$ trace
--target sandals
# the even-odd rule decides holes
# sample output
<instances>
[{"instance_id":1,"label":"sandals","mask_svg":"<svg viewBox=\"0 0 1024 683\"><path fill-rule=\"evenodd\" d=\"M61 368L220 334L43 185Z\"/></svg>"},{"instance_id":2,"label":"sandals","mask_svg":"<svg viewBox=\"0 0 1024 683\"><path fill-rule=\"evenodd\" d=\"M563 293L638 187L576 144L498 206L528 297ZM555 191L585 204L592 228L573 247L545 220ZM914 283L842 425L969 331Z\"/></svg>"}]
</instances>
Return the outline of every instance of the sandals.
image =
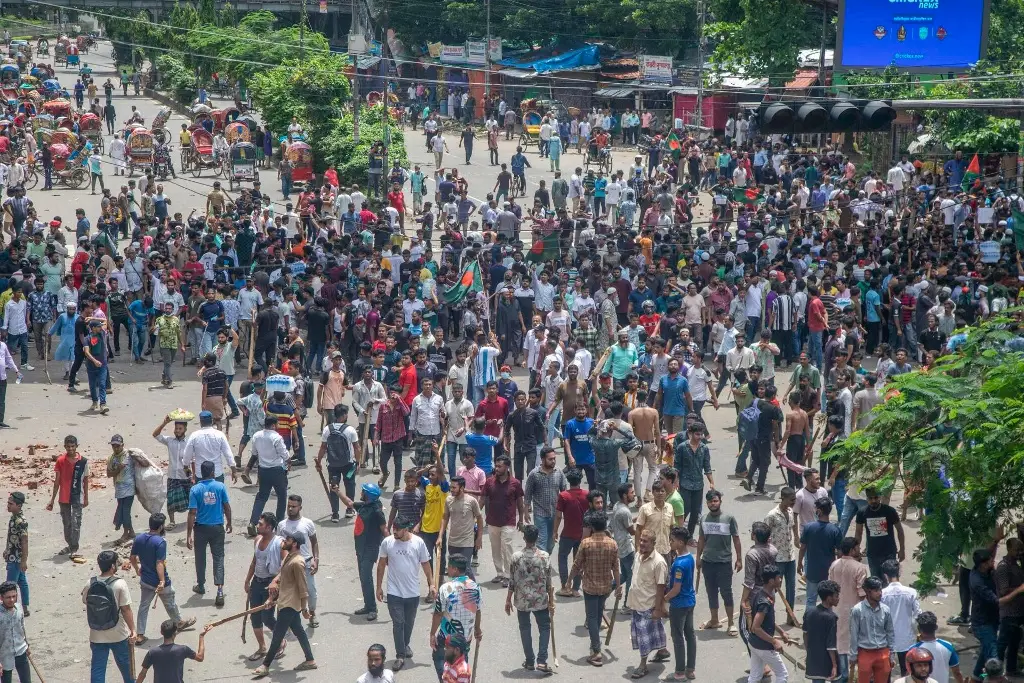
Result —
<instances>
[{"instance_id":1,"label":"sandals","mask_svg":"<svg viewBox=\"0 0 1024 683\"><path fill-rule=\"evenodd\" d=\"M71 548L66 546L62 549L58 551L58 555L61 556L71 555L72 553Z\"/></svg>"},{"instance_id":2,"label":"sandals","mask_svg":"<svg viewBox=\"0 0 1024 683\"><path fill-rule=\"evenodd\" d=\"M261 678L267 676L269 673L269 668L265 665L260 665L257 669L253 670L252 674L254 678Z\"/></svg>"},{"instance_id":3,"label":"sandals","mask_svg":"<svg viewBox=\"0 0 1024 683\"><path fill-rule=\"evenodd\" d=\"M179 632L189 629L194 626L196 622L196 618L190 618L179 621L176 626L176 627Z\"/></svg>"},{"instance_id":4,"label":"sandals","mask_svg":"<svg viewBox=\"0 0 1024 683\"><path fill-rule=\"evenodd\" d=\"M671 658L670 654L667 652L662 652L656 654L654 658L651 661L654 663L659 663L667 661Z\"/></svg>"},{"instance_id":5,"label":"sandals","mask_svg":"<svg viewBox=\"0 0 1024 683\"><path fill-rule=\"evenodd\" d=\"M524 669L529 671L533 671L536 669L535 665L531 664L528 663L524 661L521 666Z\"/></svg>"},{"instance_id":6,"label":"sandals","mask_svg":"<svg viewBox=\"0 0 1024 683\"><path fill-rule=\"evenodd\" d=\"M712 624L712 622L708 621L698 626L698 630L711 630L723 628L721 622L716 624Z\"/></svg>"},{"instance_id":7,"label":"sandals","mask_svg":"<svg viewBox=\"0 0 1024 683\"><path fill-rule=\"evenodd\" d=\"M294 671L301 671L314 670L319 668L316 662L311 660L307 660L294 667Z\"/></svg>"},{"instance_id":8,"label":"sandals","mask_svg":"<svg viewBox=\"0 0 1024 683\"><path fill-rule=\"evenodd\" d=\"M139 646L144 644L148 641L148 637L139 633L136 637L134 645Z\"/></svg>"},{"instance_id":9,"label":"sandals","mask_svg":"<svg viewBox=\"0 0 1024 683\"><path fill-rule=\"evenodd\" d=\"M262 660L266 656L267 652L265 649L259 649L247 658L249 662L250 661L257 661Z\"/></svg>"},{"instance_id":10,"label":"sandals","mask_svg":"<svg viewBox=\"0 0 1024 683\"><path fill-rule=\"evenodd\" d=\"M644 677L649 674L649 670L645 667L634 670L630 676L630 678L636 680Z\"/></svg>"},{"instance_id":11,"label":"sandals","mask_svg":"<svg viewBox=\"0 0 1024 683\"><path fill-rule=\"evenodd\" d=\"M556 592L558 596L565 597L573 597L573 593L569 588L563 588Z\"/></svg>"},{"instance_id":12,"label":"sandals","mask_svg":"<svg viewBox=\"0 0 1024 683\"><path fill-rule=\"evenodd\" d=\"M603 658L601 653L594 653L586 659L588 663L596 667L600 667L603 666Z\"/></svg>"},{"instance_id":13,"label":"sandals","mask_svg":"<svg viewBox=\"0 0 1024 683\"><path fill-rule=\"evenodd\" d=\"M535 670L540 672L546 675L551 675L553 672L549 665L545 663L539 663L535 666Z\"/></svg>"},{"instance_id":14,"label":"sandals","mask_svg":"<svg viewBox=\"0 0 1024 683\"><path fill-rule=\"evenodd\" d=\"M730 625L727 630L727 635L735 637L739 635L739 631L737 625Z\"/></svg>"}]
</instances>

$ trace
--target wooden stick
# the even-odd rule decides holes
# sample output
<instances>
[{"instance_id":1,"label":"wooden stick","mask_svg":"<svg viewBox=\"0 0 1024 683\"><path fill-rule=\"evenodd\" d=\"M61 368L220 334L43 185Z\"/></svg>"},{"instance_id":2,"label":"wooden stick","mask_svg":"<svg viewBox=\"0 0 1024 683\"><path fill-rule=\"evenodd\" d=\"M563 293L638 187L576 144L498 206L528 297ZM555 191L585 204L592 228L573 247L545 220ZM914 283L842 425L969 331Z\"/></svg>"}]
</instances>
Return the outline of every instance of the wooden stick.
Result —
<instances>
[{"instance_id":1,"label":"wooden stick","mask_svg":"<svg viewBox=\"0 0 1024 683\"><path fill-rule=\"evenodd\" d=\"M30 651L28 653L28 659L33 670L35 674L38 678L41 683L45 683L45 680L35 662Z\"/></svg>"},{"instance_id":2,"label":"wooden stick","mask_svg":"<svg viewBox=\"0 0 1024 683\"><path fill-rule=\"evenodd\" d=\"M548 590L549 602L551 645L552 656L556 669L559 665L555 636L554 621L554 590L553 586L549 586Z\"/></svg>"},{"instance_id":3,"label":"wooden stick","mask_svg":"<svg viewBox=\"0 0 1024 683\"><path fill-rule=\"evenodd\" d=\"M51 339L48 330L46 333L46 341L44 345L44 373L48 384L53 384L48 370L48 358L50 353Z\"/></svg>"},{"instance_id":4,"label":"wooden stick","mask_svg":"<svg viewBox=\"0 0 1024 683\"><path fill-rule=\"evenodd\" d=\"M476 681L477 665L481 647L481 640L477 639L473 657L471 683L475 683Z\"/></svg>"},{"instance_id":5,"label":"wooden stick","mask_svg":"<svg viewBox=\"0 0 1024 683\"><path fill-rule=\"evenodd\" d=\"M129 639L130 661L130 669L132 678L135 679L136 677L136 665L135 644L134 639Z\"/></svg>"},{"instance_id":6,"label":"wooden stick","mask_svg":"<svg viewBox=\"0 0 1024 683\"><path fill-rule=\"evenodd\" d=\"M324 474L322 467L319 466L315 467L323 486L329 502L330 504L330 488Z\"/></svg>"},{"instance_id":7,"label":"wooden stick","mask_svg":"<svg viewBox=\"0 0 1024 683\"><path fill-rule=\"evenodd\" d=\"M608 646L610 642L620 603L621 594L616 596L616 599L613 608L612 616L608 627L608 631L605 640L605 645Z\"/></svg>"},{"instance_id":8,"label":"wooden stick","mask_svg":"<svg viewBox=\"0 0 1024 683\"><path fill-rule=\"evenodd\" d=\"M780 587L779 589L778 587L777 592L783 603L786 610L787 614L792 621L797 624L800 624L800 622L797 618L792 608L786 599Z\"/></svg>"},{"instance_id":9,"label":"wooden stick","mask_svg":"<svg viewBox=\"0 0 1024 683\"><path fill-rule=\"evenodd\" d=\"M246 642L246 630L248 618L248 614L247 612L243 619L242 626L241 639L244 645ZM246 600L246 610L250 609L250 598L247 593Z\"/></svg>"},{"instance_id":10,"label":"wooden stick","mask_svg":"<svg viewBox=\"0 0 1024 683\"><path fill-rule=\"evenodd\" d=\"M274 604L268 602L248 609L244 611L208 624L208 628L213 628L236 619L241 618L259 611L272 608Z\"/></svg>"},{"instance_id":11,"label":"wooden stick","mask_svg":"<svg viewBox=\"0 0 1024 683\"><path fill-rule=\"evenodd\" d=\"M248 367L248 373L251 377L254 358L253 360L256 328L256 311L254 308L252 316L252 319L249 336Z\"/></svg>"},{"instance_id":12,"label":"wooden stick","mask_svg":"<svg viewBox=\"0 0 1024 683\"><path fill-rule=\"evenodd\" d=\"M369 441L368 440L371 413L372 409L372 403L367 405L366 409L364 411L365 422L363 427L361 440L362 446L362 455L361 462L356 467L364 467L367 460L367 454Z\"/></svg>"}]
</instances>

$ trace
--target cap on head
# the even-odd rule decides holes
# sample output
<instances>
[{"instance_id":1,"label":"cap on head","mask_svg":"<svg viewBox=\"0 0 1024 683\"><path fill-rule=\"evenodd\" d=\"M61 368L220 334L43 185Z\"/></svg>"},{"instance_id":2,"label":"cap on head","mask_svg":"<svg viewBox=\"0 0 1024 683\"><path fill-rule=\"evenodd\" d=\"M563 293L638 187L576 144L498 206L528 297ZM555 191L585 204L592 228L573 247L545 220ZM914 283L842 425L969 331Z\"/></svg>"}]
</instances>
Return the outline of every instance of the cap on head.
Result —
<instances>
[{"instance_id":1,"label":"cap on head","mask_svg":"<svg viewBox=\"0 0 1024 683\"><path fill-rule=\"evenodd\" d=\"M114 434L111 438L109 442L112 445L123 445L124 441L122 436L118 434Z\"/></svg>"}]
</instances>

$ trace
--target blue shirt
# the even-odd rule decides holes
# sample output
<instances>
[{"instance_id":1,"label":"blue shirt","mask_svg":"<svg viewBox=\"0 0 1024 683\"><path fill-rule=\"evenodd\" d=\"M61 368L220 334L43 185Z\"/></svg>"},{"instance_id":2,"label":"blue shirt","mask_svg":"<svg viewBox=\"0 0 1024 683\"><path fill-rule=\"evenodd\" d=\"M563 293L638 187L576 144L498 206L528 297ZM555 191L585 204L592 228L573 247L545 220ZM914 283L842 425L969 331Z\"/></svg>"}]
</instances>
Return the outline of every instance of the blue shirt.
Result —
<instances>
[{"instance_id":1,"label":"blue shirt","mask_svg":"<svg viewBox=\"0 0 1024 683\"><path fill-rule=\"evenodd\" d=\"M866 306L866 322L880 322L879 312L881 304L881 299L879 293L873 289L869 289L865 296Z\"/></svg>"},{"instance_id":2,"label":"blue shirt","mask_svg":"<svg viewBox=\"0 0 1024 683\"><path fill-rule=\"evenodd\" d=\"M660 383L660 389L662 392L662 398L661 413L664 415L679 416L685 416L686 412L685 394L689 391L687 380L681 373L674 379L667 375L661 378Z\"/></svg>"},{"instance_id":3,"label":"blue shirt","mask_svg":"<svg viewBox=\"0 0 1024 683\"><path fill-rule=\"evenodd\" d=\"M695 606L695 592L694 585L695 559L691 553L674 558L669 575L669 581L665 591L672 590L678 582L682 586L679 593L669 601L672 608L691 608Z\"/></svg>"},{"instance_id":4,"label":"blue shirt","mask_svg":"<svg viewBox=\"0 0 1024 683\"><path fill-rule=\"evenodd\" d=\"M835 553L843 539L843 535L838 526L832 523L815 520L805 526L800 536L800 544L806 546L804 574L808 581L819 582L828 578L828 572L829 568L836 557Z\"/></svg>"},{"instance_id":5,"label":"blue shirt","mask_svg":"<svg viewBox=\"0 0 1024 683\"><path fill-rule=\"evenodd\" d=\"M224 523L225 519L223 511L223 505L229 503L227 488L224 484L213 479L204 479L196 483L191 489L189 496L189 510L196 510L196 516L195 523L205 525L220 525Z\"/></svg>"},{"instance_id":6,"label":"blue shirt","mask_svg":"<svg viewBox=\"0 0 1024 683\"><path fill-rule=\"evenodd\" d=\"M498 444L499 440L494 436L483 434L476 434L471 432L466 435L466 440L467 446L474 448L476 452L475 461L476 466L483 470L488 476L493 472L493 452L494 446Z\"/></svg>"},{"instance_id":7,"label":"blue shirt","mask_svg":"<svg viewBox=\"0 0 1024 683\"><path fill-rule=\"evenodd\" d=\"M150 315L156 315L156 311L155 307L146 308L142 300L135 300L127 307L137 327L145 327L148 323Z\"/></svg>"},{"instance_id":8,"label":"blue shirt","mask_svg":"<svg viewBox=\"0 0 1024 683\"><path fill-rule=\"evenodd\" d=\"M146 532L137 535L132 545L131 554L139 557L141 569L141 580L144 584L155 587L159 584L159 579L156 569L157 561L166 561L166 541L162 536ZM165 586L171 586L171 580L165 566Z\"/></svg>"},{"instance_id":9,"label":"blue shirt","mask_svg":"<svg viewBox=\"0 0 1024 683\"><path fill-rule=\"evenodd\" d=\"M570 452L578 465L594 465L595 457L589 434L595 424L592 418L587 417L582 420L575 418L567 422L563 428L563 438L569 442Z\"/></svg>"},{"instance_id":10,"label":"blue shirt","mask_svg":"<svg viewBox=\"0 0 1024 683\"><path fill-rule=\"evenodd\" d=\"M602 198L606 196L607 179L599 177L594 182L594 197Z\"/></svg>"},{"instance_id":11,"label":"blue shirt","mask_svg":"<svg viewBox=\"0 0 1024 683\"><path fill-rule=\"evenodd\" d=\"M655 303L656 296L653 290L647 287L642 291L635 288L629 295L629 301L633 307L633 311L640 312L644 302L649 300Z\"/></svg>"}]
</instances>

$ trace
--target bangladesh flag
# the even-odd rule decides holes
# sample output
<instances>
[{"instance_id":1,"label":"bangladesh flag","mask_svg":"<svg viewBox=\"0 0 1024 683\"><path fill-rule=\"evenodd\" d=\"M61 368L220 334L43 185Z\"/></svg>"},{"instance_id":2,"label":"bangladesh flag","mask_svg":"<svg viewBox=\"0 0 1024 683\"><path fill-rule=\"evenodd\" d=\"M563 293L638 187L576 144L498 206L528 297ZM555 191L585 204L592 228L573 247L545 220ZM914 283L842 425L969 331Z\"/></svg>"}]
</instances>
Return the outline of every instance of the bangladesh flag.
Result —
<instances>
[{"instance_id":1,"label":"bangladesh flag","mask_svg":"<svg viewBox=\"0 0 1024 683\"><path fill-rule=\"evenodd\" d=\"M1013 234L1017 251L1024 251L1024 214L1015 209L1012 213L1013 223Z\"/></svg>"},{"instance_id":2,"label":"bangladesh flag","mask_svg":"<svg viewBox=\"0 0 1024 683\"><path fill-rule=\"evenodd\" d=\"M542 239L534 242L526 256L526 261L537 263L543 263L560 257L559 238L559 233L557 229L553 229L548 233L542 232Z\"/></svg>"},{"instance_id":3,"label":"bangladesh flag","mask_svg":"<svg viewBox=\"0 0 1024 683\"><path fill-rule=\"evenodd\" d=\"M961 187L964 192L967 192L979 178L981 174L979 161L977 153L975 154L968 166L962 181Z\"/></svg>"},{"instance_id":4,"label":"bangladesh flag","mask_svg":"<svg viewBox=\"0 0 1024 683\"><path fill-rule=\"evenodd\" d=\"M676 134L674 130L666 137L666 144L672 155L674 160L678 160L681 156L682 148L681 142Z\"/></svg>"},{"instance_id":5,"label":"bangladesh flag","mask_svg":"<svg viewBox=\"0 0 1024 683\"><path fill-rule=\"evenodd\" d=\"M733 197L734 201L745 204L759 204L764 202L765 200L760 190L754 186L750 188L734 188Z\"/></svg>"},{"instance_id":6,"label":"bangladesh flag","mask_svg":"<svg viewBox=\"0 0 1024 683\"><path fill-rule=\"evenodd\" d=\"M458 283L444 292L444 298L445 302L451 305L459 304L469 293L479 292L483 290L483 283L479 263L474 260L467 264Z\"/></svg>"}]
</instances>

